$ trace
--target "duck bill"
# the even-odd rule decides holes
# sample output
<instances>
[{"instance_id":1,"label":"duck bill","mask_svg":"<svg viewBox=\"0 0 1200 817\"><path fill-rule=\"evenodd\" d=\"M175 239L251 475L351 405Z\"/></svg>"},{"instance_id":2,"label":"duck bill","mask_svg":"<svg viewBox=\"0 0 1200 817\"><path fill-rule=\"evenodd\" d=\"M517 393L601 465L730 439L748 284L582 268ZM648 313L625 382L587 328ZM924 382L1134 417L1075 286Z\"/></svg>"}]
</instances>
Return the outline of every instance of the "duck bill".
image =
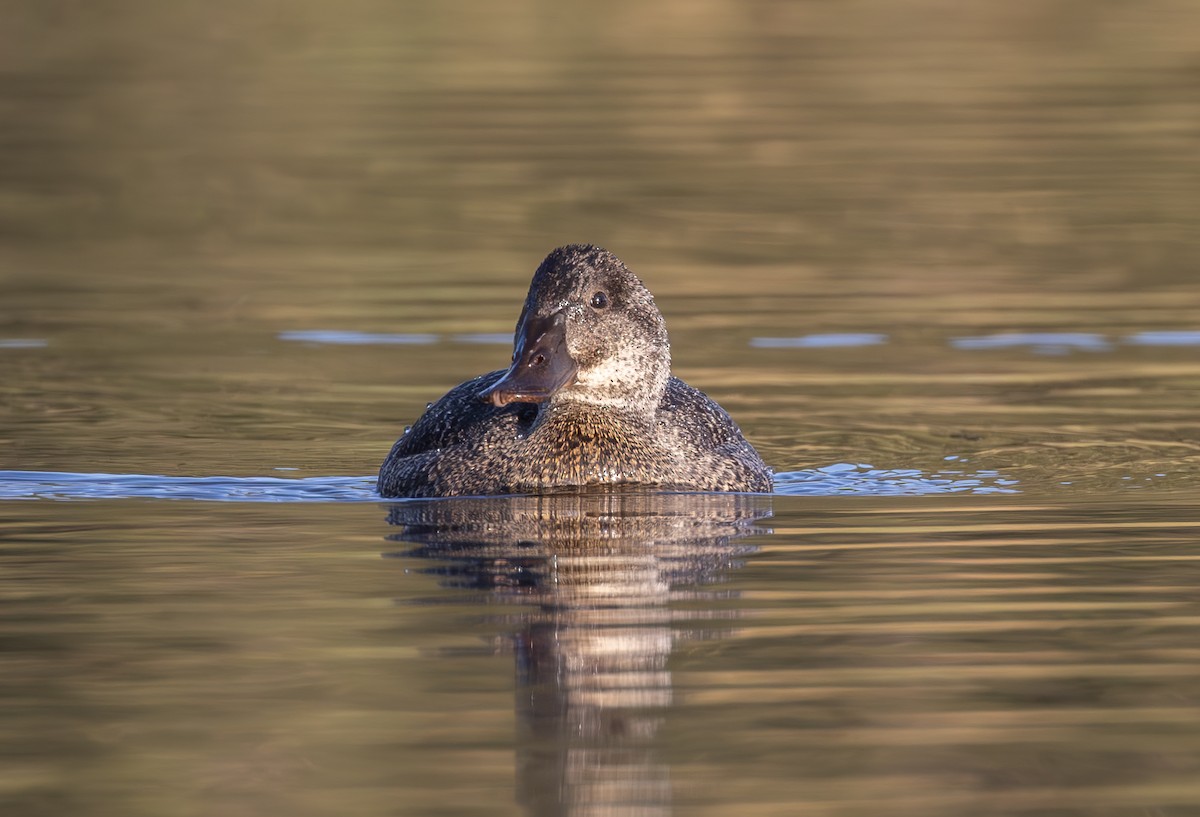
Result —
<instances>
[{"instance_id":1,"label":"duck bill","mask_svg":"<svg viewBox=\"0 0 1200 817\"><path fill-rule=\"evenodd\" d=\"M542 403L574 379L579 368L568 352L566 342L566 316L561 310L544 317L533 317L527 314L518 329L512 365L496 383L480 394L481 398L501 407L516 402Z\"/></svg>"}]
</instances>

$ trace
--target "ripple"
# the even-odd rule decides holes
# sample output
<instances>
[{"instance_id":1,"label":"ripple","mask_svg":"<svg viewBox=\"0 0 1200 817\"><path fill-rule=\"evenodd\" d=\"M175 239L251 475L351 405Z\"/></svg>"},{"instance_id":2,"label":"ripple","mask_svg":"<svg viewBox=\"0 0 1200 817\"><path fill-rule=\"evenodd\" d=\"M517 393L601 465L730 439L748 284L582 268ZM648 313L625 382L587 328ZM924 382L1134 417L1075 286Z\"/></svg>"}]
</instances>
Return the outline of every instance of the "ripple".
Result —
<instances>
[{"instance_id":1,"label":"ripple","mask_svg":"<svg viewBox=\"0 0 1200 817\"><path fill-rule=\"evenodd\" d=\"M794 337L756 337L751 340L750 345L756 348L836 348L869 346L885 343L889 337L885 334L871 333L829 333L827 334L816 334Z\"/></svg>"},{"instance_id":2,"label":"ripple","mask_svg":"<svg viewBox=\"0 0 1200 817\"><path fill-rule=\"evenodd\" d=\"M48 346L48 341L44 339L14 338L0 338L0 349L21 349L44 348Z\"/></svg>"},{"instance_id":3,"label":"ripple","mask_svg":"<svg viewBox=\"0 0 1200 817\"><path fill-rule=\"evenodd\" d=\"M511 346L513 339L512 333L462 333L444 336L432 333L374 333L344 330L296 330L278 333L279 340L331 345L431 345L446 340L456 343L474 345L498 345Z\"/></svg>"},{"instance_id":4,"label":"ripple","mask_svg":"<svg viewBox=\"0 0 1200 817\"><path fill-rule=\"evenodd\" d=\"M429 345L438 342L438 335L426 333L391 334L336 330L298 330L278 333L279 340L296 341L329 345L370 345L374 344L391 345Z\"/></svg>"},{"instance_id":5,"label":"ripple","mask_svg":"<svg viewBox=\"0 0 1200 817\"><path fill-rule=\"evenodd\" d=\"M0 471L0 499L190 499L194 501L256 501L260 503L327 503L331 501L380 501L374 476L309 476L298 479L276 476L167 476L152 474L79 474L72 471L13 471ZM1019 493L1015 480L1004 479L997 471L940 471L927 475L918 469L880 469L864 464L838 463L813 470L783 471L775 476L775 493L782 495L816 495L820 498L849 493L879 497L952 493Z\"/></svg>"},{"instance_id":6,"label":"ripple","mask_svg":"<svg viewBox=\"0 0 1200 817\"><path fill-rule=\"evenodd\" d=\"M1168 331L1143 331L1128 336L1124 339L1127 344L1147 346L1200 346L1200 331L1178 330L1170 330Z\"/></svg>"},{"instance_id":7,"label":"ripple","mask_svg":"<svg viewBox=\"0 0 1200 817\"><path fill-rule=\"evenodd\" d=\"M377 502L382 500L375 490L376 476L295 478L210 476L200 477L128 474L25 471L0 471L0 500L78 500L150 498L155 499L238 502ZM1017 493L1015 480L1004 479L996 471L942 471L927 475L916 469L876 469L869 465L840 463L809 471L782 472L775 475L775 494L827 496L849 494L884 496L959 493Z\"/></svg>"},{"instance_id":8,"label":"ripple","mask_svg":"<svg viewBox=\"0 0 1200 817\"><path fill-rule=\"evenodd\" d=\"M1047 332L1045 333L1004 333L982 336L953 338L949 343L956 348L966 350L1006 349L1011 348L1030 347L1036 354L1061 355L1076 351L1100 352L1110 350L1112 346L1109 340L1102 335L1094 333Z\"/></svg>"},{"instance_id":9,"label":"ripple","mask_svg":"<svg viewBox=\"0 0 1200 817\"><path fill-rule=\"evenodd\" d=\"M878 469L866 464L840 463L809 471L782 472L775 475L775 493L782 495L808 495L825 496L849 494L877 496L922 495L957 493L986 494L1016 494L1017 481L1003 478L995 471L980 471L972 473L961 471L926 473L916 469Z\"/></svg>"},{"instance_id":10,"label":"ripple","mask_svg":"<svg viewBox=\"0 0 1200 817\"><path fill-rule=\"evenodd\" d=\"M0 471L0 499L37 499L70 500L147 498L204 501L254 502L348 502L379 501L374 476L354 477L316 477L292 479L273 477L231 477L227 476L189 477L153 475L24 471Z\"/></svg>"}]
</instances>

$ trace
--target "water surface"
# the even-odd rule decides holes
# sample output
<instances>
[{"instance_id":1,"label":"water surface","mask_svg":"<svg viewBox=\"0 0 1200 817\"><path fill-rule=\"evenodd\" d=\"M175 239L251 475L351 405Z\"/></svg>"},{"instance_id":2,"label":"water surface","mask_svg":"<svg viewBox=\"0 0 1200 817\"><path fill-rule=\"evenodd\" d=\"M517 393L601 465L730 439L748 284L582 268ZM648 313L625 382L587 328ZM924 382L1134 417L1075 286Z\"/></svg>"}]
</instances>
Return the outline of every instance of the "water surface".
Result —
<instances>
[{"instance_id":1,"label":"water surface","mask_svg":"<svg viewBox=\"0 0 1200 817\"><path fill-rule=\"evenodd\" d=\"M1200 512L1200 145L1195 3L1114 4L776 3L534 5L127 2L64 14L43 3L11 3L0 41L0 473L0 812L23 815L617 815L1182 815L1200 812L1200 617L1197 606ZM779 475L773 497L682 495L380 503L371 477L401 429L452 385L504 365L530 273L550 248L573 240L605 244L645 279L667 318L676 373L724 404Z\"/></svg>"}]
</instances>

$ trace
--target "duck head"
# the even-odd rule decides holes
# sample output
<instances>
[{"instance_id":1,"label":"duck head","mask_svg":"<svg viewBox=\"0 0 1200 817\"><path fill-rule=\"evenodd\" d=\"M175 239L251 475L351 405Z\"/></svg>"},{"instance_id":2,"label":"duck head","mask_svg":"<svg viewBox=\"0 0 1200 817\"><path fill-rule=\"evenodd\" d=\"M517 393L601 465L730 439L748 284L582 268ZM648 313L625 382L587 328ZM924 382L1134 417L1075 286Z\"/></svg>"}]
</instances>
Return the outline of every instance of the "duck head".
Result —
<instances>
[{"instance_id":1,"label":"duck head","mask_svg":"<svg viewBox=\"0 0 1200 817\"><path fill-rule=\"evenodd\" d=\"M501 407L516 402L575 401L629 408L654 410L670 378L670 352L665 323L649 292L642 283L614 254L592 245L570 245L552 251L536 271L515 332L512 364L505 374L479 397Z\"/></svg>"}]
</instances>

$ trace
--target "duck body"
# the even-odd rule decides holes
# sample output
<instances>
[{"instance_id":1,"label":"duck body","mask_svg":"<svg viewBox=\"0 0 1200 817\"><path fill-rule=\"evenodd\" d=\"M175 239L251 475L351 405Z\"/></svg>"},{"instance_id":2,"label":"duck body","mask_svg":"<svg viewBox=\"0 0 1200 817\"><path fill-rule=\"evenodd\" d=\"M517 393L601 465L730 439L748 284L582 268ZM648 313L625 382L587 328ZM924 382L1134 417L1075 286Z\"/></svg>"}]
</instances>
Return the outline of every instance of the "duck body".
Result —
<instances>
[{"instance_id":1,"label":"duck body","mask_svg":"<svg viewBox=\"0 0 1200 817\"><path fill-rule=\"evenodd\" d=\"M676 490L770 492L771 473L725 411L699 391L672 377L652 422L583 404L567 405L540 411L537 404L513 403L500 408L479 399L479 393L495 385L505 373L497 370L462 384L437 401L393 447L379 474L378 489L385 497L422 497L538 493L579 490L602 486Z\"/></svg>"},{"instance_id":2,"label":"duck body","mask_svg":"<svg viewBox=\"0 0 1200 817\"><path fill-rule=\"evenodd\" d=\"M553 251L536 272L516 331L513 360L509 370L491 372L457 386L439 400L396 442L380 470L377 489L386 498L571 492L608 488L698 491L770 492L771 472L728 414L705 394L670 375L669 346L661 315L641 282L610 252L588 245L573 245Z\"/></svg>"}]
</instances>

